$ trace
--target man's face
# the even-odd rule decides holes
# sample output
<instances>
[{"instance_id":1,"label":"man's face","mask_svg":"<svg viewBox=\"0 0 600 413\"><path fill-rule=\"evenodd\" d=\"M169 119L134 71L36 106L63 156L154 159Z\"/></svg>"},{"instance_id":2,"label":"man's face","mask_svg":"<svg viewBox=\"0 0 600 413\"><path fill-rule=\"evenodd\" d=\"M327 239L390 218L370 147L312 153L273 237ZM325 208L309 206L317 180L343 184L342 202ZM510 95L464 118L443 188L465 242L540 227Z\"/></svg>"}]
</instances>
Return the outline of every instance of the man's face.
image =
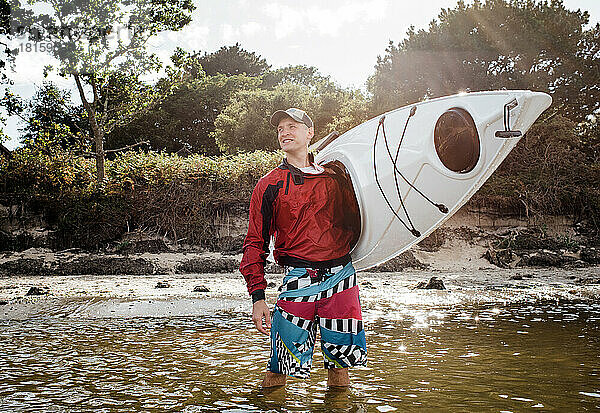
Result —
<instances>
[{"instance_id":1,"label":"man's face","mask_svg":"<svg viewBox=\"0 0 600 413\"><path fill-rule=\"evenodd\" d=\"M285 153L291 152L292 153L304 150L304 148L308 148L310 141L314 135L314 128L309 128L303 123L297 122L290 117L284 117L279 123L277 128L278 134L278 139L280 146Z\"/></svg>"}]
</instances>

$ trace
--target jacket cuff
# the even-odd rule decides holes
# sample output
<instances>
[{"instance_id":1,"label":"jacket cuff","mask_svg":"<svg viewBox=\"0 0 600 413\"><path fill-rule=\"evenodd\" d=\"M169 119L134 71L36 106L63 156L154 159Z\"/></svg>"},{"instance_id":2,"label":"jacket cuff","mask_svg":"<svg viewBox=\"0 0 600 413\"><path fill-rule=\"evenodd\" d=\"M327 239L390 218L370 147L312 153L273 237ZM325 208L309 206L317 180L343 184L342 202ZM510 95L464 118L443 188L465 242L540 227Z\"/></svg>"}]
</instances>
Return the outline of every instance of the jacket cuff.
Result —
<instances>
[{"instance_id":1,"label":"jacket cuff","mask_svg":"<svg viewBox=\"0 0 600 413\"><path fill-rule=\"evenodd\" d=\"M263 289L259 289L257 290L256 290L251 293L252 301L253 304L257 302L257 301L264 300L265 298L265 292Z\"/></svg>"}]
</instances>

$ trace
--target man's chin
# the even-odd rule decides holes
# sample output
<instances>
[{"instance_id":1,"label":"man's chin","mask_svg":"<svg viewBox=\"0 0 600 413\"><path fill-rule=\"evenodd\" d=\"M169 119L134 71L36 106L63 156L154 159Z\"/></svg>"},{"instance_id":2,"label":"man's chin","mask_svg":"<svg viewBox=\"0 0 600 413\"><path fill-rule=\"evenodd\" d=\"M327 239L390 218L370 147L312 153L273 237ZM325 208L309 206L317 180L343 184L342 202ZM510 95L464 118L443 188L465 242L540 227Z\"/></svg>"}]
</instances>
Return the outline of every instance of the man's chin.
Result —
<instances>
[{"instance_id":1,"label":"man's chin","mask_svg":"<svg viewBox=\"0 0 600 413\"><path fill-rule=\"evenodd\" d=\"M288 152L292 152L294 151L294 147L293 146L288 144L283 144L285 145L280 145L281 148L283 152L287 154Z\"/></svg>"}]
</instances>

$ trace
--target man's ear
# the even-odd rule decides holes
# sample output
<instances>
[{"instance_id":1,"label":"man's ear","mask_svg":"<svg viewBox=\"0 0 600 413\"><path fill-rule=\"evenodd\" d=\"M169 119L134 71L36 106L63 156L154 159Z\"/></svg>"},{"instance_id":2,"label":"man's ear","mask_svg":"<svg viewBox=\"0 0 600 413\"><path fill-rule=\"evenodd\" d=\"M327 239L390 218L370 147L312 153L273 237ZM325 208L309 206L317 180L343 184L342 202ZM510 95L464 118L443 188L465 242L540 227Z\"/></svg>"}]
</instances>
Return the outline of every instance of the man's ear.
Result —
<instances>
[{"instance_id":1,"label":"man's ear","mask_svg":"<svg viewBox=\"0 0 600 413\"><path fill-rule=\"evenodd\" d=\"M309 130L310 138L312 139L314 136L314 127L310 127Z\"/></svg>"}]
</instances>

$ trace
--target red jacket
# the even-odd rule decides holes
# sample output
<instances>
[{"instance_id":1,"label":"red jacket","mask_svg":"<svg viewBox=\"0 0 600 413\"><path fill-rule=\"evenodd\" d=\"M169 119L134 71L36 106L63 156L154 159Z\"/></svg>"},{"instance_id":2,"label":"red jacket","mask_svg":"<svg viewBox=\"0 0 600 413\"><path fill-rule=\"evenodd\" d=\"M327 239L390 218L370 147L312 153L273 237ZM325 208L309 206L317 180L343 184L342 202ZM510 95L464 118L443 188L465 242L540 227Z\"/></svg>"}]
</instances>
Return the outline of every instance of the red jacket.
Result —
<instances>
[{"instance_id":1,"label":"red jacket","mask_svg":"<svg viewBox=\"0 0 600 413\"><path fill-rule=\"evenodd\" d=\"M284 159L282 164L261 178L254 189L250 203L249 226L243 247L243 256L240 266L240 270L246 281L249 294L266 288L264 267L269 251L270 236L275 235L274 259L280 264L289 257L315 262L329 261L347 255L358 239L360 228L360 218L358 206L349 177L341 163L333 162L323 165L325 171L319 174L306 174L291 165Z\"/></svg>"}]
</instances>

